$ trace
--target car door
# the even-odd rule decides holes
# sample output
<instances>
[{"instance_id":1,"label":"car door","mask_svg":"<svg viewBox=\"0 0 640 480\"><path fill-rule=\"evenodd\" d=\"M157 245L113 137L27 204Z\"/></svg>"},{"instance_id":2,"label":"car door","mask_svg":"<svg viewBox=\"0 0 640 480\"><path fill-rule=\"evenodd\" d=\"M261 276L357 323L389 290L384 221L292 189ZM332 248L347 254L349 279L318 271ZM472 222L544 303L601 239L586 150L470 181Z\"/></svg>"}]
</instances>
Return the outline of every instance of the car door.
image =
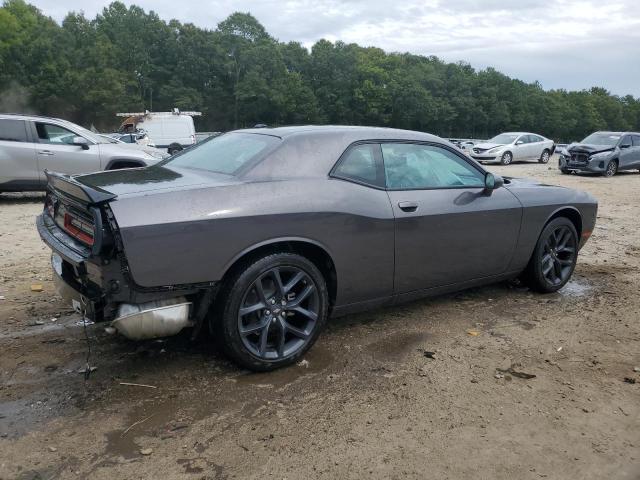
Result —
<instances>
[{"instance_id":1,"label":"car door","mask_svg":"<svg viewBox=\"0 0 640 480\"><path fill-rule=\"evenodd\" d=\"M24 120L8 118L9 119L0 119L0 192L3 188L8 189L26 190L40 187L35 150Z\"/></svg>"},{"instance_id":2,"label":"car door","mask_svg":"<svg viewBox=\"0 0 640 480\"><path fill-rule=\"evenodd\" d=\"M101 169L99 146L88 140L85 146L73 145L74 137L83 137L77 133L67 128L57 124L44 121L33 122L33 131L36 138L36 154L41 181L46 182L46 178L44 174L45 169L62 173L74 174L94 172Z\"/></svg>"},{"instance_id":3,"label":"car door","mask_svg":"<svg viewBox=\"0 0 640 480\"><path fill-rule=\"evenodd\" d=\"M618 159L618 169L621 170L632 168L634 164L634 154L631 135L624 135L621 139L619 144L620 152Z\"/></svg>"},{"instance_id":4,"label":"car door","mask_svg":"<svg viewBox=\"0 0 640 480\"><path fill-rule=\"evenodd\" d=\"M526 160L528 157L528 135L521 135L516 141L513 145L513 160L518 161Z\"/></svg>"},{"instance_id":5,"label":"car door","mask_svg":"<svg viewBox=\"0 0 640 480\"><path fill-rule=\"evenodd\" d=\"M528 157L529 160L537 160L541 157L544 147L544 143L543 138L537 135L528 135L528 139L529 141L527 145Z\"/></svg>"},{"instance_id":6,"label":"car door","mask_svg":"<svg viewBox=\"0 0 640 480\"><path fill-rule=\"evenodd\" d=\"M640 135L632 135L632 147L631 147L633 155L632 158L632 163L630 164L630 168L640 168Z\"/></svg>"},{"instance_id":7,"label":"car door","mask_svg":"<svg viewBox=\"0 0 640 480\"><path fill-rule=\"evenodd\" d=\"M395 293L400 294L488 277L504 273L513 255L519 232L522 213L521 204L507 188L499 188L489 193L484 188L485 172L452 149L436 144L390 142L381 144L385 168L386 186L395 216L395 266L394 285Z\"/></svg>"}]
</instances>

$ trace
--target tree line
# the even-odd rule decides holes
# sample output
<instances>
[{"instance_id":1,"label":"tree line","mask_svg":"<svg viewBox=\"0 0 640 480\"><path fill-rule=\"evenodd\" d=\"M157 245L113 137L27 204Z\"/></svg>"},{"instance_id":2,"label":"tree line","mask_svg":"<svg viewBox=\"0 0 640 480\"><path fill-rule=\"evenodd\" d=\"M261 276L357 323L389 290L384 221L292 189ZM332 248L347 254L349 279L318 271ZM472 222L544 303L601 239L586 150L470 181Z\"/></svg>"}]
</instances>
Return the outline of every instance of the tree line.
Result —
<instances>
[{"instance_id":1,"label":"tree line","mask_svg":"<svg viewBox=\"0 0 640 480\"><path fill-rule=\"evenodd\" d=\"M578 140L595 130L640 130L640 100L630 95L619 97L598 86L584 91L544 90L539 83L528 83L508 77L492 68L477 70L465 63L446 63L436 57L401 53L388 53L378 48L320 40L309 50L297 42L279 42L249 13L234 13L211 30L173 20L166 22L155 13L114 1L92 20L80 13L70 12L60 24L22 0L6 0L0 10L0 111L19 111L62 117L80 124L110 131L118 125L115 112L148 110L165 111L174 108L203 111L203 116L196 119L198 129L223 131L262 123L272 125L322 123L386 126L424 131L447 137L486 138L504 130L530 130L562 142Z\"/></svg>"}]
</instances>

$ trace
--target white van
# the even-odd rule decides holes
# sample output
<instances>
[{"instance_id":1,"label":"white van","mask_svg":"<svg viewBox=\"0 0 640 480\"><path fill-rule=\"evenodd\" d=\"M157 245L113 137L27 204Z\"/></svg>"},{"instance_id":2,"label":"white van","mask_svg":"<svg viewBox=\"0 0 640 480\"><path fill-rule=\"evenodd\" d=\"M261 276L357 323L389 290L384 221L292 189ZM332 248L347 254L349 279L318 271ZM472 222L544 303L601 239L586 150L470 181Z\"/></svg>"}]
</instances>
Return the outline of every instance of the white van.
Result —
<instances>
[{"instance_id":1,"label":"white van","mask_svg":"<svg viewBox=\"0 0 640 480\"><path fill-rule=\"evenodd\" d=\"M201 112L180 112L177 108L170 112L151 112L147 111L142 113L119 113L116 115L125 118L120 127L120 131L126 133L142 130L146 133L156 148L166 149L171 155L183 149L196 143L195 127L194 125L193 116L200 116Z\"/></svg>"}]
</instances>

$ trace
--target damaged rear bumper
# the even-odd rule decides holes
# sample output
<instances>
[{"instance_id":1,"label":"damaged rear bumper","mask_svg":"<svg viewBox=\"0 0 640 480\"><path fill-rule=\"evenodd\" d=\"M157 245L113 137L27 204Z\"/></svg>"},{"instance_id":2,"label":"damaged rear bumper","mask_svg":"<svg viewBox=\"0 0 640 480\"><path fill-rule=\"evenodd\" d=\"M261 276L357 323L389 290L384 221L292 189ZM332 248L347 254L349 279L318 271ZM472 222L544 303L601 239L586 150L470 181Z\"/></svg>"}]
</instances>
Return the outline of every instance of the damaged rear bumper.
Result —
<instances>
[{"instance_id":1,"label":"damaged rear bumper","mask_svg":"<svg viewBox=\"0 0 640 480\"><path fill-rule=\"evenodd\" d=\"M207 298L209 302L212 296L203 293L213 289L215 285L207 285L208 290L204 290L195 286L170 286L153 289L138 287L126 273L127 269L118 258L107 258L93 256L89 249L65 234L53 221L49 216L44 213L37 217L36 224L40 236L52 251L51 259L54 284L59 295L71 303L74 309L92 321L111 321L111 325L119 332L128 338L135 340L163 337L179 333L183 328L192 326L202 321L207 308L199 308L197 316L191 300Z\"/></svg>"}]
</instances>

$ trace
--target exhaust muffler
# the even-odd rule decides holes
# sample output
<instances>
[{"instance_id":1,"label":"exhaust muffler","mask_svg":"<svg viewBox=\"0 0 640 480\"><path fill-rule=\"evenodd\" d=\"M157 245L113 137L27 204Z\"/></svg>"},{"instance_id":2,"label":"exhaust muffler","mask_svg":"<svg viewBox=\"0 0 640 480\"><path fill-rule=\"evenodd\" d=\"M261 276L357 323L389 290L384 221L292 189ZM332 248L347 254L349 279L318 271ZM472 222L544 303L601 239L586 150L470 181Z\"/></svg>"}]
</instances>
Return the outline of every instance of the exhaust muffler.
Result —
<instances>
[{"instance_id":1,"label":"exhaust muffler","mask_svg":"<svg viewBox=\"0 0 640 480\"><path fill-rule=\"evenodd\" d=\"M128 304L124 303L119 305L116 318L111 322L111 326L128 339L135 340L140 340L171 336L180 332L183 328L193 326L193 323L189 317L190 309L192 303L187 301L185 297L178 297L173 299L154 301L138 304Z\"/></svg>"}]
</instances>

